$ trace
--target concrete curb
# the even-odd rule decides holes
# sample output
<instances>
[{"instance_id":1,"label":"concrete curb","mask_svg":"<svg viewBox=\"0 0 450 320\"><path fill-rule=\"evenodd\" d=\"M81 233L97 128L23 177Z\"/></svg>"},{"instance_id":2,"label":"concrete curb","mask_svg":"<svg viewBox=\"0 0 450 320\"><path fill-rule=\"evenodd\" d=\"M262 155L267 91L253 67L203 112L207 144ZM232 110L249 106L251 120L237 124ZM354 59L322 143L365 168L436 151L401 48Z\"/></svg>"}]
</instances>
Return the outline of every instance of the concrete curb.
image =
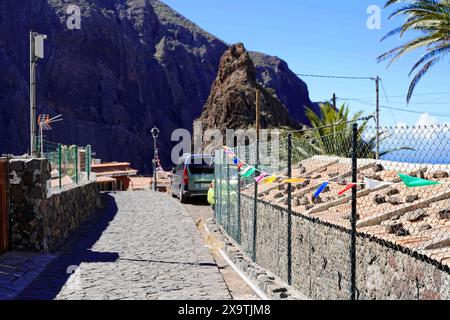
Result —
<instances>
[{"instance_id":1,"label":"concrete curb","mask_svg":"<svg viewBox=\"0 0 450 320\"><path fill-rule=\"evenodd\" d=\"M241 252L240 247L233 240L228 238L220 227L215 223L214 219L208 219L205 223L205 228L207 233L223 244L223 249L219 249L219 252L224 259L249 286L262 300L310 300L308 298L282 281L282 280L264 269L255 263Z\"/></svg>"}]
</instances>

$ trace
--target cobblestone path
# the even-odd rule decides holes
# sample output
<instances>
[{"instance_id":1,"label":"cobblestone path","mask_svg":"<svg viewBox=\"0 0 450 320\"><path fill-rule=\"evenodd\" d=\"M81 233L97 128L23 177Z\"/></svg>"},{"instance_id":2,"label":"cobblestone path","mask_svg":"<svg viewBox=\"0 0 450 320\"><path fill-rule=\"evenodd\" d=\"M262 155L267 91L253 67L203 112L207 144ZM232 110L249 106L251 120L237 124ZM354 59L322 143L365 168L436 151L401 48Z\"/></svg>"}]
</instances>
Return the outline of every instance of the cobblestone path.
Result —
<instances>
[{"instance_id":1,"label":"cobblestone path","mask_svg":"<svg viewBox=\"0 0 450 320\"><path fill-rule=\"evenodd\" d=\"M193 221L178 202L166 195L146 192L126 192L108 195L109 207L99 220L84 230L80 230L80 234L67 251L51 262L44 272L19 295L18 299L230 299L229 291L209 251L205 246Z\"/></svg>"}]
</instances>

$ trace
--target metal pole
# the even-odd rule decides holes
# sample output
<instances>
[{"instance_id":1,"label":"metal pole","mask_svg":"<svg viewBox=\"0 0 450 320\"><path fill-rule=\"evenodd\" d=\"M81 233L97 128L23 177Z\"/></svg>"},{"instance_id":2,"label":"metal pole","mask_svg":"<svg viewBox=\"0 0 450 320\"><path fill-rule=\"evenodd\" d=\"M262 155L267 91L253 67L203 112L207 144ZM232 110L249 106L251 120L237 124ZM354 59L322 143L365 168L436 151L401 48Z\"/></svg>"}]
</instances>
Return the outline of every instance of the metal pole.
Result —
<instances>
[{"instance_id":1,"label":"metal pole","mask_svg":"<svg viewBox=\"0 0 450 320\"><path fill-rule=\"evenodd\" d=\"M288 185L288 208L287 217L288 221L287 222L288 226L287 252L288 268L287 272L288 280L288 284L291 285L292 283L292 185L290 182ZM287 160L288 170L287 174L289 178L292 178L292 134L288 134L288 158Z\"/></svg>"},{"instance_id":2,"label":"metal pole","mask_svg":"<svg viewBox=\"0 0 450 320\"><path fill-rule=\"evenodd\" d=\"M220 201L220 206L219 217L220 225L224 226L223 217L223 209L224 201L223 197L224 189L223 191L224 173L224 168L226 161L226 154L222 149L222 159L220 169L220 191L219 195Z\"/></svg>"},{"instance_id":3,"label":"metal pole","mask_svg":"<svg viewBox=\"0 0 450 320\"><path fill-rule=\"evenodd\" d=\"M256 91L256 137L257 143L259 142L260 138L260 100L260 92L258 88Z\"/></svg>"},{"instance_id":4,"label":"metal pole","mask_svg":"<svg viewBox=\"0 0 450 320\"><path fill-rule=\"evenodd\" d=\"M35 45L35 39L36 33L30 30L30 153L33 157L37 155L36 150L36 93L36 68Z\"/></svg>"},{"instance_id":5,"label":"metal pole","mask_svg":"<svg viewBox=\"0 0 450 320\"><path fill-rule=\"evenodd\" d=\"M253 233L252 254L252 258L255 263L256 261L256 246L257 240L256 242L257 236L257 209L258 185L255 180L254 187L254 197L253 220ZM256 155L256 169L260 168L259 167L259 157L260 125L260 92L258 88L256 91L256 151L255 149Z\"/></svg>"},{"instance_id":6,"label":"metal pole","mask_svg":"<svg viewBox=\"0 0 450 320\"><path fill-rule=\"evenodd\" d=\"M214 213L215 219L217 224L218 223L217 214L218 194L217 189L218 191L218 184L217 180L218 174L218 160L217 153L219 151L215 151L217 152L214 154L214 206L213 204L214 209Z\"/></svg>"},{"instance_id":7,"label":"metal pole","mask_svg":"<svg viewBox=\"0 0 450 320\"><path fill-rule=\"evenodd\" d=\"M255 180L254 187L254 198L253 217L253 230L252 255L252 259L255 263L256 261L256 249L257 229L257 207L258 201L257 203L258 189L258 185ZM256 165L256 168L258 168L258 165ZM258 150L258 147L255 149Z\"/></svg>"},{"instance_id":8,"label":"metal pole","mask_svg":"<svg viewBox=\"0 0 450 320\"><path fill-rule=\"evenodd\" d=\"M241 183L240 168L238 168L237 171L237 177L238 181L237 184L238 189L237 206L237 231L236 240L241 246ZM238 145L237 148L237 155L240 156L240 149Z\"/></svg>"},{"instance_id":9,"label":"metal pole","mask_svg":"<svg viewBox=\"0 0 450 320\"><path fill-rule=\"evenodd\" d=\"M62 148L61 144L58 144L58 161L59 181L59 188L62 188Z\"/></svg>"},{"instance_id":10,"label":"metal pole","mask_svg":"<svg viewBox=\"0 0 450 320\"><path fill-rule=\"evenodd\" d=\"M43 128L42 124L39 124L40 130L40 152L42 160L44 157L44 151L43 146L44 148L43 137Z\"/></svg>"},{"instance_id":11,"label":"metal pole","mask_svg":"<svg viewBox=\"0 0 450 320\"><path fill-rule=\"evenodd\" d=\"M78 150L78 146L75 146L75 181L77 185L79 182L79 170L78 165L79 167L79 161L78 156L79 158Z\"/></svg>"},{"instance_id":12,"label":"metal pole","mask_svg":"<svg viewBox=\"0 0 450 320\"><path fill-rule=\"evenodd\" d=\"M230 192L231 194L230 185L230 164L228 159L227 158L226 169L227 191L227 202L226 200L227 206L227 225L226 229L228 234L231 235L232 235L231 220L231 213Z\"/></svg>"},{"instance_id":13,"label":"metal pole","mask_svg":"<svg viewBox=\"0 0 450 320\"><path fill-rule=\"evenodd\" d=\"M156 162L157 151L156 146L157 146L156 142L156 138L157 137L153 136L154 142L154 158L153 162L154 170L153 169L154 173L153 180L154 190L156 193L157 189L157 183Z\"/></svg>"},{"instance_id":14,"label":"metal pole","mask_svg":"<svg viewBox=\"0 0 450 320\"><path fill-rule=\"evenodd\" d=\"M89 145L86 147L86 151L87 171L87 178L88 182L90 180L91 170L91 145Z\"/></svg>"},{"instance_id":15,"label":"metal pole","mask_svg":"<svg viewBox=\"0 0 450 320\"><path fill-rule=\"evenodd\" d=\"M379 86L380 78L378 75L375 80L376 84L376 159L380 159L380 93Z\"/></svg>"},{"instance_id":16,"label":"metal pole","mask_svg":"<svg viewBox=\"0 0 450 320\"><path fill-rule=\"evenodd\" d=\"M350 251L350 266L351 264L350 273L350 300L356 300L356 231L357 209L357 186L352 189L351 217L351 228ZM354 122L353 126L352 139L352 183L357 183L357 148L358 128L358 124Z\"/></svg>"},{"instance_id":17,"label":"metal pole","mask_svg":"<svg viewBox=\"0 0 450 320\"><path fill-rule=\"evenodd\" d=\"M332 97L333 106L336 111L337 108L337 98L335 93L333 93L333 99Z\"/></svg>"}]
</instances>

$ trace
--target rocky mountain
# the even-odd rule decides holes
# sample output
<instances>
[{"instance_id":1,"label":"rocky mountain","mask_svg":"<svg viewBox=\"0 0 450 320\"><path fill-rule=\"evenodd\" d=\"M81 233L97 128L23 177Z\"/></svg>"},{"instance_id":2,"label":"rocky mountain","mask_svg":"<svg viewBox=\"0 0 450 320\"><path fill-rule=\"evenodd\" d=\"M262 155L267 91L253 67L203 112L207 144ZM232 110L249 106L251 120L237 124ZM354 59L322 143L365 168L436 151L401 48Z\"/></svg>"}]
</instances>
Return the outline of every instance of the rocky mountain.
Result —
<instances>
[{"instance_id":1,"label":"rocky mountain","mask_svg":"<svg viewBox=\"0 0 450 320\"><path fill-rule=\"evenodd\" d=\"M290 70L287 63L277 57L271 56L256 52L250 52L250 56L255 66L256 70L257 79L264 87L274 89L278 98L288 109L291 116L302 124L309 124L309 121L305 115L305 110L304 105L319 113L319 104L311 101L309 97L309 92L306 83L301 80L294 72Z\"/></svg>"},{"instance_id":2,"label":"rocky mountain","mask_svg":"<svg viewBox=\"0 0 450 320\"><path fill-rule=\"evenodd\" d=\"M255 99L257 90L260 91L260 102L261 111L260 116L261 128L270 128L284 126L288 126L294 128L298 127L298 122L291 117L288 110L279 100L274 94L257 82L256 72L255 67L249 54L242 43L230 46L221 59L217 77L214 83L209 97L202 113L199 119L203 124L206 129L219 129L224 132L227 129L234 129L254 127L255 123L255 116L256 104Z\"/></svg>"},{"instance_id":3,"label":"rocky mountain","mask_svg":"<svg viewBox=\"0 0 450 320\"><path fill-rule=\"evenodd\" d=\"M171 166L170 155L172 144L170 137L175 128L192 128L193 120L199 117L210 93L211 87L216 77L221 56L228 49L228 45L200 28L158 0L32 0L1 0L0 5L0 153L22 154L27 152L29 144L29 102L28 98L29 60L29 29L48 35L45 51L46 56L38 65L37 93L38 113L63 114L64 121L54 125L54 130L46 133L46 139L55 142L83 145L91 144L98 157L104 160L130 161L143 173L150 173L153 150L149 130L156 125L162 130L159 140L162 160L167 167ZM262 84L273 89L295 119L303 121L303 106L310 104L306 85L289 70L286 63L277 58L253 53L257 77ZM81 29L70 30L67 26L67 5L78 5L81 10Z\"/></svg>"}]
</instances>

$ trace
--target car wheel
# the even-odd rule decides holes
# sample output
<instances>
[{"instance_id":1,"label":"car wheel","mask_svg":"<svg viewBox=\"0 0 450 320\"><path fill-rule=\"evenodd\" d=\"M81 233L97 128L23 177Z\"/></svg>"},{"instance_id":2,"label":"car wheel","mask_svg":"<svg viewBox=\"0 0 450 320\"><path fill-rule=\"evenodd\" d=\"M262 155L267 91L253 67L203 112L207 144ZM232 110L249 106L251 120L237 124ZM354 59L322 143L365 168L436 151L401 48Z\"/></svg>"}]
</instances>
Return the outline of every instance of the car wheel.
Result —
<instances>
[{"instance_id":1,"label":"car wheel","mask_svg":"<svg viewBox=\"0 0 450 320\"><path fill-rule=\"evenodd\" d=\"M185 197L183 193L183 189L180 185L179 192L179 199L181 203L186 203L187 199L186 195Z\"/></svg>"}]
</instances>

